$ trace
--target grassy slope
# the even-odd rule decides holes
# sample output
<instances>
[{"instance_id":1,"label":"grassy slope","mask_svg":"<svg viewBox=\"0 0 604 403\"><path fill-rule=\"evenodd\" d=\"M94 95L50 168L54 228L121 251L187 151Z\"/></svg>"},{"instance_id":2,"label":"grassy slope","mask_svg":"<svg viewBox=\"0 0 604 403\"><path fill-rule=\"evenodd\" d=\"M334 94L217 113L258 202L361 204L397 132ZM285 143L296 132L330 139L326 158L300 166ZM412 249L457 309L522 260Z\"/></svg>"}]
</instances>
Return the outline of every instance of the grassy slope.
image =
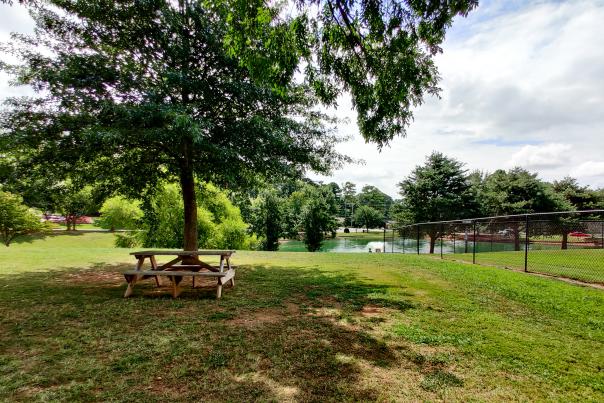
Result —
<instances>
[{"instance_id":1,"label":"grassy slope","mask_svg":"<svg viewBox=\"0 0 604 403\"><path fill-rule=\"evenodd\" d=\"M127 250L111 248L111 234L59 235L0 249L0 400L228 400L487 400L604 400L604 292L513 272L407 255L275 253L238 252L237 288L225 290L222 300L213 299L213 289L186 290L178 301L170 299L166 291L153 289L151 281L141 284L132 299L123 300L124 283L119 273L133 265ZM31 276L31 270L47 271Z\"/></svg>"}]
</instances>

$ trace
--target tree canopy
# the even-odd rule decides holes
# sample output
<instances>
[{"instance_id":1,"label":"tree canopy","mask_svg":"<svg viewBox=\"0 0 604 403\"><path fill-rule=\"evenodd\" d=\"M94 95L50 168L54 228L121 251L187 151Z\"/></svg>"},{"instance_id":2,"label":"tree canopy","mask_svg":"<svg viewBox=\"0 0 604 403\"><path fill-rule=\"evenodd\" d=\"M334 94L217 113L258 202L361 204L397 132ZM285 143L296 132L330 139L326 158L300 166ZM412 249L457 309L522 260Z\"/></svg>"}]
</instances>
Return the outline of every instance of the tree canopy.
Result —
<instances>
[{"instance_id":1,"label":"tree canopy","mask_svg":"<svg viewBox=\"0 0 604 403\"><path fill-rule=\"evenodd\" d=\"M232 188L252 182L262 175L298 175L306 169L324 172L345 159L333 150L338 139L329 126L333 121L315 109L318 101L307 85L288 81L276 91L270 83L254 79L253 73L243 60L227 52L229 9L204 2L138 1L111 2L93 0L36 2L28 4L37 23L34 36L15 35L10 51L22 61L19 65L5 67L20 84L28 84L39 92L39 97L11 99L1 121L0 149L10 151L15 158L16 173L27 177L27 166L41 166L61 173L70 172L91 180L109 182L114 190L131 197L153 190L161 179L180 181L184 203L185 226L184 245L186 249L197 249L195 180L211 181L221 186Z\"/></svg>"},{"instance_id":2,"label":"tree canopy","mask_svg":"<svg viewBox=\"0 0 604 403\"><path fill-rule=\"evenodd\" d=\"M409 176L399 183L400 193L403 198L399 211L398 221L405 223L415 223L458 219L473 216L476 210L474 195L462 163L437 152L435 152L428 156L424 165L416 167ZM428 233L430 240L430 253L434 252L434 242L440 235L439 226L429 228Z\"/></svg>"}]
</instances>

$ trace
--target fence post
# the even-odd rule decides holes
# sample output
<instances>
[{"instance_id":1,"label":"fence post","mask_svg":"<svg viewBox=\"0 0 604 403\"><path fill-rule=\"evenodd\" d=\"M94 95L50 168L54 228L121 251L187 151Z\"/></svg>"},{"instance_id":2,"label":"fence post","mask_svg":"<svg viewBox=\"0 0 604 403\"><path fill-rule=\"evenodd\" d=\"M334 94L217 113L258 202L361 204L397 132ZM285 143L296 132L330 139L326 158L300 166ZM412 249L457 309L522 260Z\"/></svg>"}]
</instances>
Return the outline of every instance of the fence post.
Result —
<instances>
[{"instance_id":1,"label":"fence post","mask_svg":"<svg viewBox=\"0 0 604 403\"><path fill-rule=\"evenodd\" d=\"M456 233L457 235L456 227L454 227L453 232L453 254L457 253L456 252Z\"/></svg>"},{"instance_id":2,"label":"fence post","mask_svg":"<svg viewBox=\"0 0 604 403\"><path fill-rule=\"evenodd\" d=\"M604 222L603 220L601 226L602 224L601 237L601 248L604 249Z\"/></svg>"},{"instance_id":3,"label":"fence post","mask_svg":"<svg viewBox=\"0 0 604 403\"><path fill-rule=\"evenodd\" d=\"M529 240L529 214L525 215L525 246L524 267L524 271L528 273L528 260Z\"/></svg>"},{"instance_id":4,"label":"fence post","mask_svg":"<svg viewBox=\"0 0 604 403\"><path fill-rule=\"evenodd\" d=\"M417 227L417 253L419 256L420 252L420 243L419 245L420 237L420 229L418 224Z\"/></svg>"},{"instance_id":5,"label":"fence post","mask_svg":"<svg viewBox=\"0 0 604 403\"><path fill-rule=\"evenodd\" d=\"M473 224L473 263L474 265L476 262L476 222L474 219Z\"/></svg>"},{"instance_id":6,"label":"fence post","mask_svg":"<svg viewBox=\"0 0 604 403\"><path fill-rule=\"evenodd\" d=\"M386 253L386 224L384 224L383 235L383 252Z\"/></svg>"},{"instance_id":7,"label":"fence post","mask_svg":"<svg viewBox=\"0 0 604 403\"><path fill-rule=\"evenodd\" d=\"M392 232L392 240L391 253L394 253L395 234L395 229L393 229Z\"/></svg>"},{"instance_id":8,"label":"fence post","mask_svg":"<svg viewBox=\"0 0 604 403\"><path fill-rule=\"evenodd\" d=\"M443 240L444 226L441 222L440 240L440 254L441 260L443 257Z\"/></svg>"}]
</instances>

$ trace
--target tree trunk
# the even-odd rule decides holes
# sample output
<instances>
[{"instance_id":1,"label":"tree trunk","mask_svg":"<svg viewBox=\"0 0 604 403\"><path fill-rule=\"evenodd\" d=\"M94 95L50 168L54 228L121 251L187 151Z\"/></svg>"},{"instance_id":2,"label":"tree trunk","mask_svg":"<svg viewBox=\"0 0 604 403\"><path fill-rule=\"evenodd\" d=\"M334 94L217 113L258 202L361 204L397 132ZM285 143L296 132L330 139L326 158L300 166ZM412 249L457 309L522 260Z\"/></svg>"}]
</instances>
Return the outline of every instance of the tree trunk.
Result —
<instances>
[{"instance_id":1,"label":"tree trunk","mask_svg":"<svg viewBox=\"0 0 604 403\"><path fill-rule=\"evenodd\" d=\"M195 186L193 172L190 166L186 163L181 169L180 178L184 208L184 250L189 251L194 251L198 250L197 207L195 191Z\"/></svg>"},{"instance_id":2,"label":"tree trunk","mask_svg":"<svg viewBox=\"0 0 604 403\"><path fill-rule=\"evenodd\" d=\"M436 240L437 239L437 235L430 234L429 237L430 238L429 253L432 254L434 253Z\"/></svg>"},{"instance_id":3,"label":"tree trunk","mask_svg":"<svg viewBox=\"0 0 604 403\"><path fill-rule=\"evenodd\" d=\"M562 234L562 242L561 249L564 250L568 249L568 232L566 231L565 230Z\"/></svg>"}]
</instances>

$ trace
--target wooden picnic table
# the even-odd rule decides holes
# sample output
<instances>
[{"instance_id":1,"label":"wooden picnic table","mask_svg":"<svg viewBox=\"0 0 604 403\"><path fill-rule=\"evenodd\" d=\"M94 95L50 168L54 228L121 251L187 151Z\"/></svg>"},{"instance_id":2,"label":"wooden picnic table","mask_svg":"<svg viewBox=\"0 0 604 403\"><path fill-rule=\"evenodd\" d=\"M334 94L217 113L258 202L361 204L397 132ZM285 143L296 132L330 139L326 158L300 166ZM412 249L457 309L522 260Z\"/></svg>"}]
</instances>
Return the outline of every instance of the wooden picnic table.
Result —
<instances>
[{"instance_id":1,"label":"wooden picnic table","mask_svg":"<svg viewBox=\"0 0 604 403\"><path fill-rule=\"evenodd\" d=\"M179 285L185 275L192 277L193 288L195 288L195 277L217 278L217 298L221 297L223 285L230 281L232 286L234 286L235 267L230 264L230 258L236 252L232 250L214 250L180 251L147 250L129 253L138 260L135 269L124 272L124 276L128 284L124 297L132 296L134 284L138 281L155 277L156 285L160 287L159 276L167 276L172 283L172 294L175 299L182 292ZM220 256L220 264L215 266L202 261L199 256ZM174 259L160 265L157 262L156 256L170 256ZM150 260L151 270L142 270L146 258Z\"/></svg>"}]
</instances>

